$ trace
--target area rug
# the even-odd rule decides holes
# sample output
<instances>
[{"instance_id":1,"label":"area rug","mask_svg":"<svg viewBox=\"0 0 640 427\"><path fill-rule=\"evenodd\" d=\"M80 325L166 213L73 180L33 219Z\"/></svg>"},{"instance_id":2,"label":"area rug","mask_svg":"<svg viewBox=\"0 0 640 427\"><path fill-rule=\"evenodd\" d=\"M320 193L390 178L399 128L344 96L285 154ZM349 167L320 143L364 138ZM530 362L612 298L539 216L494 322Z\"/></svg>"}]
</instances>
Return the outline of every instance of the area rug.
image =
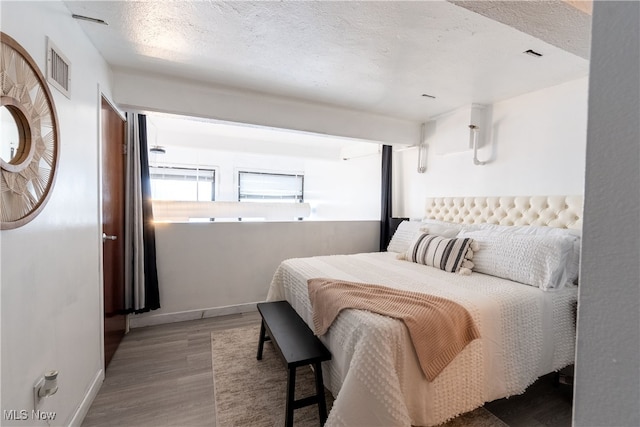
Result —
<instances>
[{"instance_id":1,"label":"area rug","mask_svg":"<svg viewBox=\"0 0 640 427\"><path fill-rule=\"evenodd\" d=\"M279 427L284 426L286 390L286 367L276 353L270 342L265 342L262 361L256 359L259 331L259 325L211 332L213 376L217 427L247 426L258 427ZM483 408L479 408L446 423L441 427L506 427L505 423ZM296 382L296 399L315 394L315 386L313 373L310 368L298 368ZM294 423L295 427L319 426L317 405L294 410ZM327 409L330 410L333 402L331 394L326 391Z\"/></svg>"}]
</instances>

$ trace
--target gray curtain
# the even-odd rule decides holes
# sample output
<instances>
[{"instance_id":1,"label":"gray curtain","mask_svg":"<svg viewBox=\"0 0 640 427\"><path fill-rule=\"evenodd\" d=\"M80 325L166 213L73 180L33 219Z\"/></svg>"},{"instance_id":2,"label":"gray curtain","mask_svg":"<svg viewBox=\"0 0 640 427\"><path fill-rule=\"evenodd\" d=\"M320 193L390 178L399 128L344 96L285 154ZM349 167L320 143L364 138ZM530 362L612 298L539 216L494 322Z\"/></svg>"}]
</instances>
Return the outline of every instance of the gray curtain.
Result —
<instances>
[{"instance_id":1,"label":"gray curtain","mask_svg":"<svg viewBox=\"0 0 640 427\"><path fill-rule=\"evenodd\" d=\"M125 236L125 306L128 312L140 313L160 308L155 243L155 233L152 210L148 160L146 122L146 116L134 113L127 113L127 152Z\"/></svg>"}]
</instances>

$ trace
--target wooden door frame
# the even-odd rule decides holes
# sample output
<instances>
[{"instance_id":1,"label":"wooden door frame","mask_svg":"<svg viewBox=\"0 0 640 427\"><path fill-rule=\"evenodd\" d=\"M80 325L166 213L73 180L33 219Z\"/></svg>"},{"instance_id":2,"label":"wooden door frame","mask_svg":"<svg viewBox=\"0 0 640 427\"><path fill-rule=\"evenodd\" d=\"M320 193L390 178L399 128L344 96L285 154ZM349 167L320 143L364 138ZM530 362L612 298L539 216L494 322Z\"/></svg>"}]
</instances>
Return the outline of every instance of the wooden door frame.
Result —
<instances>
[{"instance_id":1,"label":"wooden door frame","mask_svg":"<svg viewBox=\"0 0 640 427\"><path fill-rule=\"evenodd\" d=\"M99 304L100 310L98 314L100 318L100 364L102 372L102 380L106 371L105 360L104 321L104 245L102 235L103 231L102 227L103 223L103 185L102 180L103 164L103 156L102 152L104 145L103 137L102 104L102 100L106 101L126 124L126 118L124 114L116 105L108 95L102 91L100 85L98 85L97 114L98 121L97 172L98 198L97 203L98 219L97 236L99 255ZM126 326L125 333L129 333L129 315L126 315Z\"/></svg>"}]
</instances>

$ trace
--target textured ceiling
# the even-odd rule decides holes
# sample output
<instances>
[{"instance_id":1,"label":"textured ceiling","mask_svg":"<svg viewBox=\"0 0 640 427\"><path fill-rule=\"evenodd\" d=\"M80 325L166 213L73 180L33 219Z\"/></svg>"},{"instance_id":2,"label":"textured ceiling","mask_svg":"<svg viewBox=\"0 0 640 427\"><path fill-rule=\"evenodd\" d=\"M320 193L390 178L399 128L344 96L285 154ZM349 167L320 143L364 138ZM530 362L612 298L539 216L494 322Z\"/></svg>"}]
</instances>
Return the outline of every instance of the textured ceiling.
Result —
<instances>
[{"instance_id":1,"label":"textured ceiling","mask_svg":"<svg viewBox=\"0 0 640 427\"><path fill-rule=\"evenodd\" d=\"M450 2L512 27L523 32L534 36L552 45L560 48L586 59L590 58L590 40L591 18L590 11L591 3L584 1L551 1L545 0L507 1L449 0Z\"/></svg>"},{"instance_id":2,"label":"textured ceiling","mask_svg":"<svg viewBox=\"0 0 640 427\"><path fill-rule=\"evenodd\" d=\"M536 13L513 10L513 2L471 2L493 4L491 18L450 2L440 1L409 2L310 1L306 2L221 2L215 1L179 2L133 2L67 1L70 12L105 20L109 26L77 21L112 68L175 76L214 85L237 88L412 120L421 121L469 103L489 103L585 76L588 72L588 60L566 50L565 44L542 40L526 33L532 26L529 21ZM589 30L581 19L568 18L582 11L566 6L568 15L534 22L539 35L554 34L558 25L570 26L588 42ZM528 48L543 53L541 59L523 54ZM509 16L509 25L498 21L499 16ZM423 93L434 95L436 99L421 97ZM532 2L541 7L551 2Z\"/></svg>"}]
</instances>

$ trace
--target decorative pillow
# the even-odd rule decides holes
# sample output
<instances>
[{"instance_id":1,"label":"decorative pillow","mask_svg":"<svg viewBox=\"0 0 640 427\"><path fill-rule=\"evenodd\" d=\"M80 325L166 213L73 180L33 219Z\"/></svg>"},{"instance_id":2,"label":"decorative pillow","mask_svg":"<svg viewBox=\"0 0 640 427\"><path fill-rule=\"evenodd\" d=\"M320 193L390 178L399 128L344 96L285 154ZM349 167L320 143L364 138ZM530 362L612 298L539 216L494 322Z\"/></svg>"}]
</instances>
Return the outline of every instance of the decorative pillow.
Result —
<instances>
[{"instance_id":1,"label":"decorative pillow","mask_svg":"<svg viewBox=\"0 0 640 427\"><path fill-rule=\"evenodd\" d=\"M471 261L473 257L475 244L473 240L469 238L446 238L425 233L421 233L410 245L406 252L398 255L398 259L404 259L408 261L434 267L448 272L452 272L469 275L474 265Z\"/></svg>"},{"instance_id":2,"label":"decorative pillow","mask_svg":"<svg viewBox=\"0 0 640 427\"><path fill-rule=\"evenodd\" d=\"M475 271L538 287L543 290L558 289L564 286L567 281L567 261L573 250L573 239L567 236L541 235L528 235L504 233L493 233L486 230L481 230L472 232L462 233L457 237L471 238L478 243L479 248L474 258Z\"/></svg>"},{"instance_id":3,"label":"decorative pillow","mask_svg":"<svg viewBox=\"0 0 640 427\"><path fill-rule=\"evenodd\" d=\"M536 235L541 235L564 236L570 238L573 243L573 249L567 260L566 271L567 269L567 281L571 283L576 283L578 278L579 271L581 240L581 231L579 230L540 226L506 226L494 224L483 223L479 224L465 225L462 229L461 234L465 234L469 232L484 231L486 235L499 234L514 234L531 236Z\"/></svg>"}]
</instances>

